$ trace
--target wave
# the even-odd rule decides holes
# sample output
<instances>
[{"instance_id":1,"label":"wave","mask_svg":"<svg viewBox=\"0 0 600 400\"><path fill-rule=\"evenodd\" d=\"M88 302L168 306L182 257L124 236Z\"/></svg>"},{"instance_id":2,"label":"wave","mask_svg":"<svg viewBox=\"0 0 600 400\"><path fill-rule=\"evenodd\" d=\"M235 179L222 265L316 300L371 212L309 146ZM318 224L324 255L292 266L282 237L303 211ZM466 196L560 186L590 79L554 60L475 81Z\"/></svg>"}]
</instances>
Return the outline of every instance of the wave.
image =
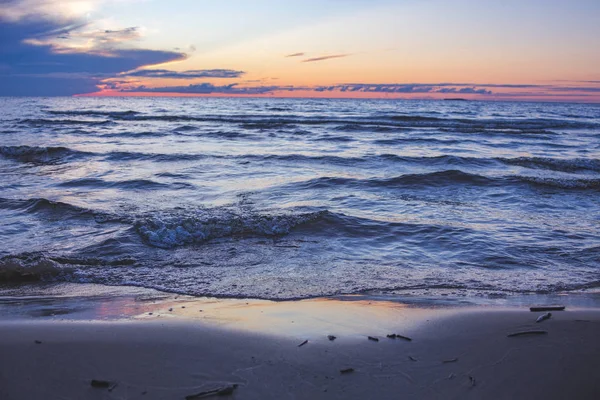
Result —
<instances>
[{"instance_id":1,"label":"wave","mask_svg":"<svg viewBox=\"0 0 600 400\"><path fill-rule=\"evenodd\" d=\"M217 238L246 235L271 236L278 236L288 234L293 228L321 218L326 215L327 211L293 214L265 214L239 213L224 209L214 209L210 210L201 210L191 215L166 214L162 216L154 215L138 220L135 225L136 230L145 242L152 246L166 249L203 242Z\"/></svg>"},{"instance_id":2,"label":"wave","mask_svg":"<svg viewBox=\"0 0 600 400\"><path fill-rule=\"evenodd\" d=\"M574 129L597 128L600 124L589 121L576 121L544 118L516 119L495 118L491 119L476 118L474 119L447 117L435 117L419 115L387 115L349 118L321 117L305 117L297 115L278 116L274 115L205 115L199 116L176 114L144 114L133 112L102 112L86 111L79 114L68 113L72 115L83 115L108 117L113 120L134 121L194 122L211 122L239 124L246 129L276 129L293 125L339 125L338 129L349 130L374 129L378 130L387 127L410 127L459 129L484 130L495 130L500 133L504 130L508 133L553 133L550 129ZM55 114L61 114L55 110Z\"/></svg>"},{"instance_id":3,"label":"wave","mask_svg":"<svg viewBox=\"0 0 600 400\"><path fill-rule=\"evenodd\" d=\"M463 172L459 170L445 170L436 172L416 174L407 174L390 178L380 178L362 179L342 177L321 177L291 184L292 186L305 189L334 188L342 186L353 187L388 187L411 186L449 186L457 184L484 185L494 184L494 179L480 175Z\"/></svg>"},{"instance_id":4,"label":"wave","mask_svg":"<svg viewBox=\"0 0 600 400\"><path fill-rule=\"evenodd\" d=\"M498 158L499 161L506 164L538 169L545 169L564 172L591 171L600 171L600 159L594 159L577 158L573 159L561 159L537 157L519 157L517 158Z\"/></svg>"},{"instance_id":5,"label":"wave","mask_svg":"<svg viewBox=\"0 0 600 400\"><path fill-rule=\"evenodd\" d=\"M70 148L59 146L55 147L29 146L24 145L20 146L0 146L0 155L6 158L22 162L37 163L55 163L61 161L67 161L67 159L77 158L91 154L87 152L69 149Z\"/></svg>"},{"instance_id":6,"label":"wave","mask_svg":"<svg viewBox=\"0 0 600 400\"><path fill-rule=\"evenodd\" d=\"M112 122L109 120L87 120L65 119L23 119L18 121L20 122L18 123L31 125L36 126L41 126L64 125L89 125L89 126L110 124Z\"/></svg>"},{"instance_id":7,"label":"wave","mask_svg":"<svg viewBox=\"0 0 600 400\"><path fill-rule=\"evenodd\" d=\"M166 162L193 161L207 158L209 157L218 158L218 156L211 156L204 154L186 154L178 153L170 154L152 153L130 152L110 152L104 154L105 159L112 161L132 161L136 160L143 161Z\"/></svg>"},{"instance_id":8,"label":"wave","mask_svg":"<svg viewBox=\"0 0 600 400\"><path fill-rule=\"evenodd\" d=\"M58 264L40 253L23 253L18 255L11 255L0 257L0 282L19 282L36 281L50 279L65 271Z\"/></svg>"},{"instance_id":9,"label":"wave","mask_svg":"<svg viewBox=\"0 0 600 400\"><path fill-rule=\"evenodd\" d=\"M46 113L54 115L80 116L90 116L113 117L124 117L142 114L142 113L135 111L131 110L123 111L112 111L90 110L47 110Z\"/></svg>"},{"instance_id":10,"label":"wave","mask_svg":"<svg viewBox=\"0 0 600 400\"><path fill-rule=\"evenodd\" d=\"M519 182L526 183L534 186L554 188L566 190L572 189L591 190L600 190L600 179L586 179L582 178L576 179L558 178L527 176L510 176L509 178Z\"/></svg>"},{"instance_id":11,"label":"wave","mask_svg":"<svg viewBox=\"0 0 600 400\"><path fill-rule=\"evenodd\" d=\"M88 209L62 202L49 200L45 198L19 199L12 199L0 198L0 209L4 209L17 211L32 214L44 215L62 219L81 218L93 218L97 223L116 222L130 222L131 219L106 212L93 210Z\"/></svg>"},{"instance_id":12,"label":"wave","mask_svg":"<svg viewBox=\"0 0 600 400\"><path fill-rule=\"evenodd\" d=\"M147 179L135 179L119 181L108 181L98 178L80 178L59 183L57 186L66 187L80 187L103 188L114 188L132 190L151 190L170 189L174 190L194 188L194 185L182 182L168 183L162 183Z\"/></svg>"},{"instance_id":13,"label":"wave","mask_svg":"<svg viewBox=\"0 0 600 400\"><path fill-rule=\"evenodd\" d=\"M600 179L569 178L540 177L521 175L514 175L491 177L473 173L469 173L458 170L445 170L428 173L407 174L389 178L378 178L362 179L342 177L321 177L299 182L292 183L288 185L298 189L335 189L340 187L363 188L372 188L388 187L392 188L409 187L422 187L426 188L437 187L449 187L457 185L474 186L505 186L509 184L528 184L534 186L542 186L566 189L600 189Z\"/></svg>"}]
</instances>

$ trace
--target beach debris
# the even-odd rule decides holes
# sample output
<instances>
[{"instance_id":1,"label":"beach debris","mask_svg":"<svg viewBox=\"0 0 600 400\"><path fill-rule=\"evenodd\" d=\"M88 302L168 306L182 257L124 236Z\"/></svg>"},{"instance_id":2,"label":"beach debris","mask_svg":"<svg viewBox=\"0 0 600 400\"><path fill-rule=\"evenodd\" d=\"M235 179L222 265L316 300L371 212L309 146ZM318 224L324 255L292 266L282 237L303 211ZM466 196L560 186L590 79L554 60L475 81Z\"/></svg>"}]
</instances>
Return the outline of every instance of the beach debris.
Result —
<instances>
[{"instance_id":1,"label":"beach debris","mask_svg":"<svg viewBox=\"0 0 600 400\"><path fill-rule=\"evenodd\" d=\"M333 340L337 339L337 337L333 335L328 335L327 338L331 341L335 341Z\"/></svg>"},{"instance_id":2,"label":"beach debris","mask_svg":"<svg viewBox=\"0 0 600 400\"><path fill-rule=\"evenodd\" d=\"M168 311L171 312L173 311L173 308L169 308Z\"/></svg>"},{"instance_id":3,"label":"beach debris","mask_svg":"<svg viewBox=\"0 0 600 400\"><path fill-rule=\"evenodd\" d=\"M233 394L234 390L238 387L238 384L234 384L227 386L207 391L200 392L195 394L189 395L184 398L187 400L193 400L213 396L227 396Z\"/></svg>"},{"instance_id":4,"label":"beach debris","mask_svg":"<svg viewBox=\"0 0 600 400\"><path fill-rule=\"evenodd\" d=\"M368 340L377 342L380 340L377 338L372 336L368 336Z\"/></svg>"},{"instance_id":5,"label":"beach debris","mask_svg":"<svg viewBox=\"0 0 600 400\"><path fill-rule=\"evenodd\" d=\"M408 359L412 361L415 361L416 363L417 359L411 356L408 356Z\"/></svg>"},{"instance_id":6,"label":"beach debris","mask_svg":"<svg viewBox=\"0 0 600 400\"><path fill-rule=\"evenodd\" d=\"M34 343L37 344L42 344L42 341L38 340L34 340Z\"/></svg>"},{"instance_id":7,"label":"beach debris","mask_svg":"<svg viewBox=\"0 0 600 400\"><path fill-rule=\"evenodd\" d=\"M300 347L301 347L308 343L308 340L306 340L304 341L297 346Z\"/></svg>"},{"instance_id":8,"label":"beach debris","mask_svg":"<svg viewBox=\"0 0 600 400\"><path fill-rule=\"evenodd\" d=\"M181 306L181 308L187 308L185 306Z\"/></svg>"},{"instance_id":9,"label":"beach debris","mask_svg":"<svg viewBox=\"0 0 600 400\"><path fill-rule=\"evenodd\" d=\"M149 312L148 315L153 315L153 313L151 312Z\"/></svg>"},{"instance_id":10,"label":"beach debris","mask_svg":"<svg viewBox=\"0 0 600 400\"><path fill-rule=\"evenodd\" d=\"M346 369L341 369L340 372L341 374L345 374L354 372L355 371L354 368L344 368Z\"/></svg>"},{"instance_id":11,"label":"beach debris","mask_svg":"<svg viewBox=\"0 0 600 400\"><path fill-rule=\"evenodd\" d=\"M542 315L537 318L536 323L539 323L547 319L551 318L552 314L549 312L546 313Z\"/></svg>"},{"instance_id":12,"label":"beach debris","mask_svg":"<svg viewBox=\"0 0 600 400\"><path fill-rule=\"evenodd\" d=\"M530 311L534 312L553 311L561 311L565 310L565 306L533 306L535 307L530 307Z\"/></svg>"},{"instance_id":13,"label":"beach debris","mask_svg":"<svg viewBox=\"0 0 600 400\"><path fill-rule=\"evenodd\" d=\"M408 341L412 341L412 339L408 337L398 334L388 334L387 337L391 339L402 339Z\"/></svg>"},{"instance_id":14,"label":"beach debris","mask_svg":"<svg viewBox=\"0 0 600 400\"><path fill-rule=\"evenodd\" d=\"M451 359L443 360L442 363L453 363L458 361L458 358L455 358Z\"/></svg>"},{"instance_id":15,"label":"beach debris","mask_svg":"<svg viewBox=\"0 0 600 400\"><path fill-rule=\"evenodd\" d=\"M95 388L105 388L107 389L111 387L111 382L103 380L100 380L92 379L90 383L91 386Z\"/></svg>"},{"instance_id":16,"label":"beach debris","mask_svg":"<svg viewBox=\"0 0 600 400\"><path fill-rule=\"evenodd\" d=\"M507 337L512 337L530 335L540 335L547 334L548 332L544 330L530 330L528 331L521 331L513 333L507 335Z\"/></svg>"},{"instance_id":17,"label":"beach debris","mask_svg":"<svg viewBox=\"0 0 600 400\"><path fill-rule=\"evenodd\" d=\"M476 381L474 377L470 375L468 375L468 376L471 386L476 386Z\"/></svg>"}]
</instances>

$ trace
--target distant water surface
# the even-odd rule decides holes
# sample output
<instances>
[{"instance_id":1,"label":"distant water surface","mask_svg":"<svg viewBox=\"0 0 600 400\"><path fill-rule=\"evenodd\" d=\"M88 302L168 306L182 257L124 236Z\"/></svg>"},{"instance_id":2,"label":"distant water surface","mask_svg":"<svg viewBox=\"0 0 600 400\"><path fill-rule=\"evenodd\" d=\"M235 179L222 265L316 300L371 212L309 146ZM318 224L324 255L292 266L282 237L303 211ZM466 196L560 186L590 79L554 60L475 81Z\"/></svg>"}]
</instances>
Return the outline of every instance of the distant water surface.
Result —
<instances>
[{"instance_id":1,"label":"distant water surface","mask_svg":"<svg viewBox=\"0 0 600 400\"><path fill-rule=\"evenodd\" d=\"M0 98L0 280L11 282L27 279L138 286L191 295L288 299L338 294L369 293L388 295L450 294L488 296L590 290L600 288L600 109L599 105L448 101L155 98Z\"/></svg>"}]
</instances>

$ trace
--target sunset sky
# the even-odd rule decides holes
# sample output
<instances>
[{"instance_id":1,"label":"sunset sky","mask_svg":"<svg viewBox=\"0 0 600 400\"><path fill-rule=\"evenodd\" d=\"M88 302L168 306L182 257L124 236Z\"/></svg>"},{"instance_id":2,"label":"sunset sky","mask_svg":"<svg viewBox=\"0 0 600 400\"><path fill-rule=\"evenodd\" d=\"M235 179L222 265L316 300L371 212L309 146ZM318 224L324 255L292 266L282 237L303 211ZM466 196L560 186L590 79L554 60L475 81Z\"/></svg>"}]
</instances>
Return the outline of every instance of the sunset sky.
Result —
<instances>
[{"instance_id":1,"label":"sunset sky","mask_svg":"<svg viewBox=\"0 0 600 400\"><path fill-rule=\"evenodd\" d=\"M0 5L0 95L83 95L277 96L282 97L463 98L498 100L513 99L600 102L600 0L509 0L497 1L465 0L315 0L292 1L258 0L95 0L87 1L1 0Z\"/></svg>"}]
</instances>

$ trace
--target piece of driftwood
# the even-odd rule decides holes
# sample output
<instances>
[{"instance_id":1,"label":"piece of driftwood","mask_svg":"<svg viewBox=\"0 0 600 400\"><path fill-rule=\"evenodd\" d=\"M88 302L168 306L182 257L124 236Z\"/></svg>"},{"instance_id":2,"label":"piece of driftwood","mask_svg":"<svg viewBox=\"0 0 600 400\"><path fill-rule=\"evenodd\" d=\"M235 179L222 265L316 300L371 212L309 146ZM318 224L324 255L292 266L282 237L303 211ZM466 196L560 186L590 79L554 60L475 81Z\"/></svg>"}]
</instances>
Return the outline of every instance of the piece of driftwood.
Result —
<instances>
[{"instance_id":1,"label":"piece of driftwood","mask_svg":"<svg viewBox=\"0 0 600 400\"><path fill-rule=\"evenodd\" d=\"M327 337L330 341L334 341L337 337L333 335L328 335Z\"/></svg>"},{"instance_id":2,"label":"piece of driftwood","mask_svg":"<svg viewBox=\"0 0 600 400\"><path fill-rule=\"evenodd\" d=\"M304 341L297 346L300 347L301 347L308 343L308 340L306 340Z\"/></svg>"},{"instance_id":3,"label":"piece of driftwood","mask_svg":"<svg viewBox=\"0 0 600 400\"><path fill-rule=\"evenodd\" d=\"M354 369L352 368L344 368L346 369L341 369L340 372L341 374L345 374L354 372Z\"/></svg>"},{"instance_id":4,"label":"piece of driftwood","mask_svg":"<svg viewBox=\"0 0 600 400\"><path fill-rule=\"evenodd\" d=\"M540 335L547 334L548 332L544 330L530 330L528 331L523 331L512 333L507 335L507 337L513 337L529 335Z\"/></svg>"},{"instance_id":5,"label":"piece of driftwood","mask_svg":"<svg viewBox=\"0 0 600 400\"><path fill-rule=\"evenodd\" d=\"M408 337L398 334L388 334L387 337L391 339L402 339L408 341L412 341L412 339Z\"/></svg>"},{"instance_id":6,"label":"piece of driftwood","mask_svg":"<svg viewBox=\"0 0 600 400\"><path fill-rule=\"evenodd\" d=\"M370 336L368 336L368 340L378 342L379 340L378 338Z\"/></svg>"},{"instance_id":7,"label":"piece of driftwood","mask_svg":"<svg viewBox=\"0 0 600 400\"><path fill-rule=\"evenodd\" d=\"M546 313L542 315L537 318L536 323L539 323L547 319L551 318L552 314L549 312Z\"/></svg>"},{"instance_id":8,"label":"piece of driftwood","mask_svg":"<svg viewBox=\"0 0 600 400\"><path fill-rule=\"evenodd\" d=\"M530 311L534 312L551 311L561 311L565 310L565 306L537 306L533 307L530 307Z\"/></svg>"},{"instance_id":9,"label":"piece of driftwood","mask_svg":"<svg viewBox=\"0 0 600 400\"><path fill-rule=\"evenodd\" d=\"M227 386L207 391L200 392L195 394L189 395L184 398L187 400L193 400L213 396L226 396L231 395L238 386L237 384Z\"/></svg>"},{"instance_id":10,"label":"piece of driftwood","mask_svg":"<svg viewBox=\"0 0 600 400\"><path fill-rule=\"evenodd\" d=\"M90 383L91 386L95 388L108 388L111 386L111 382L103 380L100 380L92 379Z\"/></svg>"},{"instance_id":11,"label":"piece of driftwood","mask_svg":"<svg viewBox=\"0 0 600 400\"><path fill-rule=\"evenodd\" d=\"M442 363L453 363L458 361L458 358L455 358L451 359L443 360Z\"/></svg>"}]
</instances>

